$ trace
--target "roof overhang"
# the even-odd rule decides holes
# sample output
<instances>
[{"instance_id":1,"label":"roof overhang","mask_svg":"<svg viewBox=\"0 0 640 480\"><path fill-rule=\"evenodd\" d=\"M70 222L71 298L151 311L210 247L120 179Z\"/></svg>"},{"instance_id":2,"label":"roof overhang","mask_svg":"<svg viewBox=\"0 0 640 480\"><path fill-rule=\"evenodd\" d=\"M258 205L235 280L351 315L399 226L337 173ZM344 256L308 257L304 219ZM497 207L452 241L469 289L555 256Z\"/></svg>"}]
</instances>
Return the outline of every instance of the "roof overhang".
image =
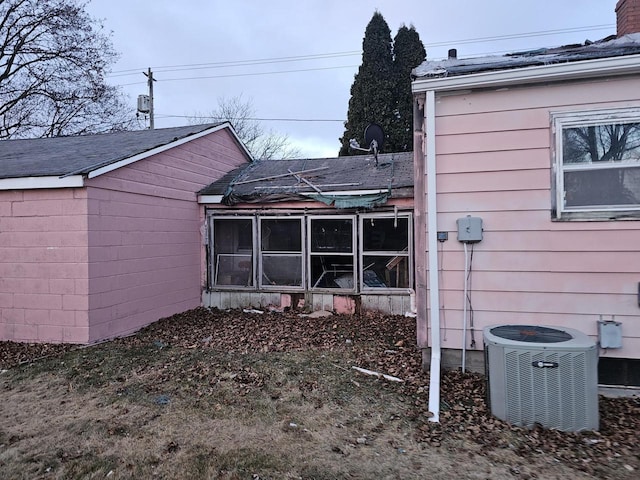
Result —
<instances>
[{"instance_id":1,"label":"roof overhang","mask_svg":"<svg viewBox=\"0 0 640 480\"><path fill-rule=\"evenodd\" d=\"M79 188L84 186L84 177L81 175L74 175L66 177L53 176L31 177L24 177L0 179L0 190L12 190L35 189L69 188Z\"/></svg>"},{"instance_id":2,"label":"roof overhang","mask_svg":"<svg viewBox=\"0 0 640 480\"><path fill-rule=\"evenodd\" d=\"M412 93L418 93L428 91L452 91L482 88L496 88L527 84L605 77L640 73L640 54L612 57L553 64L501 70L449 77L429 78L418 78L412 82Z\"/></svg>"},{"instance_id":3,"label":"roof overhang","mask_svg":"<svg viewBox=\"0 0 640 480\"><path fill-rule=\"evenodd\" d=\"M168 150L223 129L228 128L230 132L247 155L250 160L252 156L240 139L229 121L221 124L192 135L187 136L169 143L121 160L92 170L88 174L88 178L93 178L131 164L141 160Z\"/></svg>"}]
</instances>

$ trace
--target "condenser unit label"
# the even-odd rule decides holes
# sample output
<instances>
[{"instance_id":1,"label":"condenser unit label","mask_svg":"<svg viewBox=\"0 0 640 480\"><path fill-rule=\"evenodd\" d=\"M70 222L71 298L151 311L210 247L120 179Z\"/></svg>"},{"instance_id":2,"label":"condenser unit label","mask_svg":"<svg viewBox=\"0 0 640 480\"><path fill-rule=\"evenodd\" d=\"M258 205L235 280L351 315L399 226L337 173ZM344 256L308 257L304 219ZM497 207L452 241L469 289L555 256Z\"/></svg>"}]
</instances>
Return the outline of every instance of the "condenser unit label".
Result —
<instances>
[{"instance_id":1,"label":"condenser unit label","mask_svg":"<svg viewBox=\"0 0 640 480\"><path fill-rule=\"evenodd\" d=\"M531 363L533 367L542 368L556 368L559 366L558 362L542 361L535 361Z\"/></svg>"}]
</instances>

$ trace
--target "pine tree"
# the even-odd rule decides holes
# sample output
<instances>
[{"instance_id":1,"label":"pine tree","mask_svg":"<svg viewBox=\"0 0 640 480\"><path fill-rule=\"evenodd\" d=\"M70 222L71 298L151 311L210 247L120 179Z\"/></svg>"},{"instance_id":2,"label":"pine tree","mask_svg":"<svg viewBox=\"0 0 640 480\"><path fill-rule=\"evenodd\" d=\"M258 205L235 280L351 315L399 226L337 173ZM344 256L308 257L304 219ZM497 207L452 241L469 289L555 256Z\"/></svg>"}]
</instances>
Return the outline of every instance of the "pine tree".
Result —
<instances>
[{"instance_id":1,"label":"pine tree","mask_svg":"<svg viewBox=\"0 0 640 480\"><path fill-rule=\"evenodd\" d=\"M389 27L380 12L375 12L365 31L363 42L363 60L352 85L345 129L341 142L339 156L359 154L363 152L349 150L349 140L353 138L363 143L364 129L371 123L376 123L382 127L385 133L385 142L381 152L408 151L412 150L412 117L413 119L410 71L426 59L425 49L414 27L401 26L392 44Z\"/></svg>"},{"instance_id":2,"label":"pine tree","mask_svg":"<svg viewBox=\"0 0 640 480\"><path fill-rule=\"evenodd\" d=\"M411 151L413 147L413 134L412 130L413 116L411 85L411 70L421 64L426 58L426 51L414 27L407 27L403 25L398 31L394 39L393 49L394 53L394 96L396 102L390 129L387 133L388 144L386 150L396 152Z\"/></svg>"},{"instance_id":3,"label":"pine tree","mask_svg":"<svg viewBox=\"0 0 640 480\"><path fill-rule=\"evenodd\" d=\"M340 140L342 144L339 155L359 154L349 150L349 140L354 138L362 143L364 128L371 123L377 123L386 131L390 124L391 116L394 107L393 94L393 64L391 34L389 27L381 14L376 11L366 28L363 43L362 63L354 79L351 89L351 94L344 134Z\"/></svg>"}]
</instances>

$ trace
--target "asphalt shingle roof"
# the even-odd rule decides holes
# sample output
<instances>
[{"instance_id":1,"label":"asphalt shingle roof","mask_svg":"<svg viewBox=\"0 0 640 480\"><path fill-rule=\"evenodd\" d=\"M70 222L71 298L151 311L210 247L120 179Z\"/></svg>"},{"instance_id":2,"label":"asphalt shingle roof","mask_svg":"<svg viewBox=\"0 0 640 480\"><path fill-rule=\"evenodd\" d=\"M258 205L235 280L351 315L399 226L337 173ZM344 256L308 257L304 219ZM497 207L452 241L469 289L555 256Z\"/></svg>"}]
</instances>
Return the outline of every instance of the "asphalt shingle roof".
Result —
<instances>
[{"instance_id":1,"label":"asphalt shingle roof","mask_svg":"<svg viewBox=\"0 0 640 480\"><path fill-rule=\"evenodd\" d=\"M407 188L413 189L413 152L378 154L378 166L374 156L369 154L331 158L311 159L259 160L233 171L201 190L199 195L224 195L234 199L231 203L243 202L280 201L299 199L305 194L314 193L314 188L289 172L304 172L299 175L323 192L332 192L383 189L395 190L397 196L401 196L398 191Z\"/></svg>"},{"instance_id":2,"label":"asphalt shingle roof","mask_svg":"<svg viewBox=\"0 0 640 480\"><path fill-rule=\"evenodd\" d=\"M6 140L0 141L0 178L10 178L52 176L61 176L73 174L85 174L102 167L134 156L222 124L218 123L150 130L128 131L92 135L46 138Z\"/></svg>"}]
</instances>

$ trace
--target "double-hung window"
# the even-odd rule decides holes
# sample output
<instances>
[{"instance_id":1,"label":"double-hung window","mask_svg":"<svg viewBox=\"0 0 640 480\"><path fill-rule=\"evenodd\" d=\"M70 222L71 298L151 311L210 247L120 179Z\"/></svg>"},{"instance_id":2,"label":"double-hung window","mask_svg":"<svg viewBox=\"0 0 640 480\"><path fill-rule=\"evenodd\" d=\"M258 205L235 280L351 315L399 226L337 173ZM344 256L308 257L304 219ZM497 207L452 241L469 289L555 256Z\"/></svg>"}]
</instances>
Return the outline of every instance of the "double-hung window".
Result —
<instances>
[{"instance_id":1,"label":"double-hung window","mask_svg":"<svg viewBox=\"0 0 640 480\"><path fill-rule=\"evenodd\" d=\"M553 115L555 135L556 201L556 217L561 218L613 218L627 216L635 216L640 214L640 108L582 112L560 113Z\"/></svg>"}]
</instances>

